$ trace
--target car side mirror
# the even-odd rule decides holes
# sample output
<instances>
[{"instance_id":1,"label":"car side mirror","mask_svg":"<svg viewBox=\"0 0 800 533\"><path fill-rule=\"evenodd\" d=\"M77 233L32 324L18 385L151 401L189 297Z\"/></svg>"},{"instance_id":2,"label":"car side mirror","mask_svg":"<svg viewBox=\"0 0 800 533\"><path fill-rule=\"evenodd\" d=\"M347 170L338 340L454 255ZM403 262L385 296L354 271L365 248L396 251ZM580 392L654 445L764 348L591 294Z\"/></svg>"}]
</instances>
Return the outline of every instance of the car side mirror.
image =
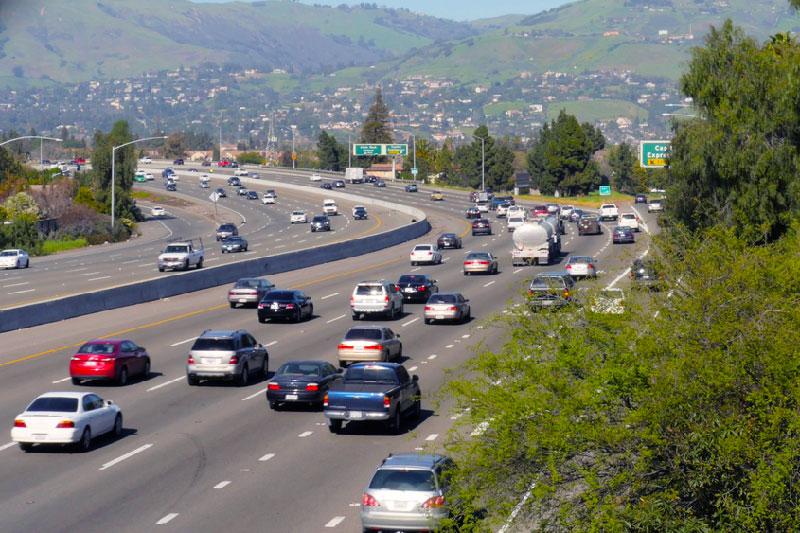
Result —
<instances>
[{"instance_id":1,"label":"car side mirror","mask_svg":"<svg viewBox=\"0 0 800 533\"><path fill-rule=\"evenodd\" d=\"M418 382L419 378L419 376L417 375L413 375L412 377L412 381L414 382Z\"/></svg>"},{"instance_id":2,"label":"car side mirror","mask_svg":"<svg viewBox=\"0 0 800 533\"><path fill-rule=\"evenodd\" d=\"M336 371L337 374L342 374L344 371L344 369L342 368L337 368Z\"/></svg>"},{"instance_id":3,"label":"car side mirror","mask_svg":"<svg viewBox=\"0 0 800 533\"><path fill-rule=\"evenodd\" d=\"M113 405L113 401L111 400L105 400L105 404L106 406L110 406Z\"/></svg>"},{"instance_id":4,"label":"car side mirror","mask_svg":"<svg viewBox=\"0 0 800 533\"><path fill-rule=\"evenodd\" d=\"M465 303L469 303L470 301L469 299L465 299L464 301Z\"/></svg>"}]
</instances>

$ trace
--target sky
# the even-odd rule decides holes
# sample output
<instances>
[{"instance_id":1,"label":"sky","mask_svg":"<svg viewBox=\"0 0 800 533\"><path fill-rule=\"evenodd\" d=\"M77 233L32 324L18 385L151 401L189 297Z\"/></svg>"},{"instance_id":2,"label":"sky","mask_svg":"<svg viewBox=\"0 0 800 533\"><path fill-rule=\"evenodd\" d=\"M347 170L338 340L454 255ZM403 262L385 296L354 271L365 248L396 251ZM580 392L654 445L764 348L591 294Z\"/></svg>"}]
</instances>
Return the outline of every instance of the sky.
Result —
<instances>
[{"instance_id":1,"label":"sky","mask_svg":"<svg viewBox=\"0 0 800 533\"><path fill-rule=\"evenodd\" d=\"M566 0L422 0L364 0L354 1L332 0L301 0L305 3L336 6L343 4L356 5L364 2L375 3L380 7L401 8L406 8L412 11L419 12L438 17L461 21L495 17L510 14L518 14L531 15L567 3ZM232 0L190 0L195 2L208 3L214 2L219 3Z\"/></svg>"}]
</instances>

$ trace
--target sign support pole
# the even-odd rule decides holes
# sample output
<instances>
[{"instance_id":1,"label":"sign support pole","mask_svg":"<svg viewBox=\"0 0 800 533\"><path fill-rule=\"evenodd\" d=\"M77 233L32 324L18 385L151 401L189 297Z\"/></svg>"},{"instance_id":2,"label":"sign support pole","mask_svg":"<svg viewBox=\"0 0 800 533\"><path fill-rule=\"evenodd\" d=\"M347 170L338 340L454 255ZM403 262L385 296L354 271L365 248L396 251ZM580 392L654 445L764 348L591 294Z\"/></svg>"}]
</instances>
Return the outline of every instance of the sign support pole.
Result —
<instances>
[{"instance_id":1,"label":"sign support pole","mask_svg":"<svg viewBox=\"0 0 800 533\"><path fill-rule=\"evenodd\" d=\"M392 181L394 182L396 179L396 157L393 157L392 160Z\"/></svg>"}]
</instances>

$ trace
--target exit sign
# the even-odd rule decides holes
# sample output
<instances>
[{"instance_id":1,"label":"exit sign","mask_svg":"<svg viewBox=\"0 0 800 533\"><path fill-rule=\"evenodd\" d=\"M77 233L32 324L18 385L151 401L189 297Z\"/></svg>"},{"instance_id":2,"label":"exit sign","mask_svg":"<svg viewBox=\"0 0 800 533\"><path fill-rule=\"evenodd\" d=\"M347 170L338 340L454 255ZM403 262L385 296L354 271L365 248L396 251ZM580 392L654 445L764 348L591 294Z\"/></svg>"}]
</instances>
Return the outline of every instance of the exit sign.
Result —
<instances>
[{"instance_id":1,"label":"exit sign","mask_svg":"<svg viewBox=\"0 0 800 533\"><path fill-rule=\"evenodd\" d=\"M358 156L378 156L382 155L397 156L405 156L408 152L408 144L353 144L353 155Z\"/></svg>"},{"instance_id":2,"label":"exit sign","mask_svg":"<svg viewBox=\"0 0 800 533\"><path fill-rule=\"evenodd\" d=\"M640 141L639 163L642 168L660 168L666 166L666 162L670 149L671 141L667 140L659 140L655 141Z\"/></svg>"}]
</instances>

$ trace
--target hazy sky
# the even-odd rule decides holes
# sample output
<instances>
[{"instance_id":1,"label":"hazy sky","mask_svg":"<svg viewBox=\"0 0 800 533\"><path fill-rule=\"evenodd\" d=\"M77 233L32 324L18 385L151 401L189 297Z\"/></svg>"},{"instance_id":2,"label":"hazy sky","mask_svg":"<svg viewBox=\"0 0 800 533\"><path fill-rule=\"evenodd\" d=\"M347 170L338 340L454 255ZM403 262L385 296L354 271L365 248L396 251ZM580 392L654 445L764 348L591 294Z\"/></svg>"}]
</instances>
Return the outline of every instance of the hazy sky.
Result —
<instances>
[{"instance_id":1,"label":"hazy sky","mask_svg":"<svg viewBox=\"0 0 800 533\"><path fill-rule=\"evenodd\" d=\"M357 5L363 2L375 3L380 6L395 8L405 8L430 15L459 21L493 17L509 14L534 14L567 3L566 0L423 0L385 0L381 1L373 0L345 1L341 0L300 0L304 3L336 6L343 4ZM190 0L196 2L223 2L232 0Z\"/></svg>"}]
</instances>

